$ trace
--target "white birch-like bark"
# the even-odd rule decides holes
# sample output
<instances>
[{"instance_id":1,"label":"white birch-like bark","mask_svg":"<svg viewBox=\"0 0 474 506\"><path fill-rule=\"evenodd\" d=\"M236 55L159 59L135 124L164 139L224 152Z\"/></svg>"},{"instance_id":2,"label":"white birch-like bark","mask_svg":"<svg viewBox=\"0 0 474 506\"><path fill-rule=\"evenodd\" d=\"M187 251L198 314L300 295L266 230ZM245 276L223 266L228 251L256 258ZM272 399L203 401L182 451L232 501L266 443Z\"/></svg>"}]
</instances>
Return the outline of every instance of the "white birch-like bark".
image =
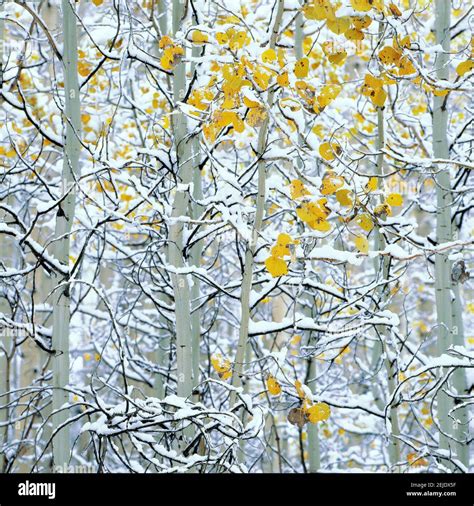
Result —
<instances>
[{"instance_id":1,"label":"white birch-like bark","mask_svg":"<svg viewBox=\"0 0 474 506\"><path fill-rule=\"evenodd\" d=\"M176 108L172 116L172 124L176 153L178 180L182 187L176 189L172 213L172 221L170 225L169 260L172 267L179 269L185 265L183 254L183 223L179 220L187 213L189 202L189 185L192 181L193 170L191 145L188 138L187 122L184 114ZM190 289L187 276L175 272L171 276L173 285L175 308L176 330L177 368L177 391L179 396L188 398L191 394L193 382L192 365L192 345L190 295ZM181 62L175 67L173 81L173 95L175 106L184 99L186 91L186 63ZM173 0L172 17L172 32L174 37L179 30L185 11L185 4L179 0Z\"/></svg>"},{"instance_id":2,"label":"white birch-like bark","mask_svg":"<svg viewBox=\"0 0 474 506\"><path fill-rule=\"evenodd\" d=\"M447 253L441 252L435 255L435 278L436 300L438 331L438 354L443 354L452 343L452 315L450 267L450 262ZM451 216L452 197L450 183L449 167L438 165L436 180L437 209L436 214L436 236L438 244L450 241L452 237ZM436 56L435 65L437 79L445 79L449 77L448 63L450 44L450 3L443 0L435 0L435 31L436 43L441 45L445 53L438 52ZM433 96L433 149L434 157L447 159L449 155L447 135L448 116L447 105L447 97ZM448 416L449 410L453 407L451 399L441 390L438 396L438 414L441 431L448 434L452 434L452 425ZM439 442L440 448L447 449L451 446L448 437L440 433Z\"/></svg>"},{"instance_id":3,"label":"white birch-like bark","mask_svg":"<svg viewBox=\"0 0 474 506\"><path fill-rule=\"evenodd\" d=\"M64 155L62 177L62 190L64 197L59 206L56 218L54 253L56 259L64 266L68 266L70 250L70 234L74 218L76 194L75 181L79 173L80 137L80 103L77 64L78 52L76 18L73 4L68 0L62 0L64 46L63 55L65 94L64 122L65 126ZM67 419L67 411L55 412L68 402L68 394L64 389L69 381L69 344L70 310L70 287L67 276L55 273L55 290L53 294L53 328L52 343L55 354L53 361L53 431L57 430ZM57 432L53 440L53 458L55 467L67 465L71 450L68 425Z\"/></svg>"}]
</instances>

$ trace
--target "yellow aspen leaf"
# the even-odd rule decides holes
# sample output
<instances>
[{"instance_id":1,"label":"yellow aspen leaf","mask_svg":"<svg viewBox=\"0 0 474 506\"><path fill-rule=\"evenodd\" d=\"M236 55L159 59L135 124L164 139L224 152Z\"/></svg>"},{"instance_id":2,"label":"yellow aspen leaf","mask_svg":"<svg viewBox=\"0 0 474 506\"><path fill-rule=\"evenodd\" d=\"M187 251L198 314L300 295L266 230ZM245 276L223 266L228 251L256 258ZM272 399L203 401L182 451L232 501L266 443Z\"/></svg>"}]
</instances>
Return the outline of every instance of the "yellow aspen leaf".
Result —
<instances>
[{"instance_id":1,"label":"yellow aspen leaf","mask_svg":"<svg viewBox=\"0 0 474 506\"><path fill-rule=\"evenodd\" d=\"M277 241L277 245L284 246L288 246L289 244L293 244L293 242L294 242L289 234L284 233L280 233L278 236Z\"/></svg>"},{"instance_id":2,"label":"yellow aspen leaf","mask_svg":"<svg viewBox=\"0 0 474 506\"><path fill-rule=\"evenodd\" d=\"M360 41L364 39L365 37L364 33L360 30L354 28L350 28L344 33L345 37L349 40L353 40Z\"/></svg>"},{"instance_id":3,"label":"yellow aspen leaf","mask_svg":"<svg viewBox=\"0 0 474 506\"><path fill-rule=\"evenodd\" d=\"M287 264L283 259L276 257L272 255L265 260L265 265L268 272L274 277L279 277L284 275L288 273L288 268Z\"/></svg>"},{"instance_id":4,"label":"yellow aspen leaf","mask_svg":"<svg viewBox=\"0 0 474 506\"><path fill-rule=\"evenodd\" d=\"M306 409L306 413L308 418L310 422L314 424L319 422L326 421L330 417L331 411L329 405L323 402L317 403L310 407Z\"/></svg>"},{"instance_id":5,"label":"yellow aspen leaf","mask_svg":"<svg viewBox=\"0 0 474 506\"><path fill-rule=\"evenodd\" d=\"M402 52L390 46L386 46L381 50L379 51L378 55L381 61L386 65L392 65L390 64L397 65L402 57Z\"/></svg>"},{"instance_id":6,"label":"yellow aspen leaf","mask_svg":"<svg viewBox=\"0 0 474 506\"><path fill-rule=\"evenodd\" d=\"M226 44L228 42L228 38L227 34L222 32L218 32L217 34L216 32L216 39L219 44L222 45Z\"/></svg>"},{"instance_id":7,"label":"yellow aspen leaf","mask_svg":"<svg viewBox=\"0 0 474 506\"><path fill-rule=\"evenodd\" d=\"M354 10L359 11L366 12L370 10L372 8L373 0L351 0L351 4L354 9Z\"/></svg>"},{"instance_id":8,"label":"yellow aspen leaf","mask_svg":"<svg viewBox=\"0 0 474 506\"><path fill-rule=\"evenodd\" d=\"M474 60L467 60L457 65L456 70L457 74L462 77L463 76L474 69Z\"/></svg>"},{"instance_id":9,"label":"yellow aspen leaf","mask_svg":"<svg viewBox=\"0 0 474 506\"><path fill-rule=\"evenodd\" d=\"M395 207L400 206L403 204L403 196L397 193L393 193L388 196L387 201L388 204Z\"/></svg>"},{"instance_id":10,"label":"yellow aspen leaf","mask_svg":"<svg viewBox=\"0 0 474 506\"><path fill-rule=\"evenodd\" d=\"M335 175L333 172L328 172L323 178L321 188L320 186L320 191L322 195L331 195L334 193L344 185L344 179L340 176Z\"/></svg>"},{"instance_id":11,"label":"yellow aspen leaf","mask_svg":"<svg viewBox=\"0 0 474 506\"><path fill-rule=\"evenodd\" d=\"M366 213L357 216L356 221L356 222L364 231L369 232L373 229L374 225L372 220L370 216Z\"/></svg>"},{"instance_id":12,"label":"yellow aspen leaf","mask_svg":"<svg viewBox=\"0 0 474 506\"><path fill-rule=\"evenodd\" d=\"M310 193L306 188L303 182L295 179L296 180L291 181L290 190L290 195L292 199L295 199L303 197L307 195L310 195Z\"/></svg>"},{"instance_id":13,"label":"yellow aspen leaf","mask_svg":"<svg viewBox=\"0 0 474 506\"><path fill-rule=\"evenodd\" d=\"M376 177L370 177L368 182L365 187L366 192L372 192L376 190L378 186L378 178Z\"/></svg>"},{"instance_id":14,"label":"yellow aspen leaf","mask_svg":"<svg viewBox=\"0 0 474 506\"><path fill-rule=\"evenodd\" d=\"M96 6L100 6L103 2L105 0L92 0L92 3Z\"/></svg>"},{"instance_id":15,"label":"yellow aspen leaf","mask_svg":"<svg viewBox=\"0 0 474 506\"><path fill-rule=\"evenodd\" d=\"M173 40L168 36L166 35L162 37L159 42L159 48L162 49L163 49L169 46L173 46L174 45Z\"/></svg>"},{"instance_id":16,"label":"yellow aspen leaf","mask_svg":"<svg viewBox=\"0 0 474 506\"><path fill-rule=\"evenodd\" d=\"M350 28L351 22L350 18L346 16L332 19L328 19L327 24L328 29L334 33L339 35L345 32Z\"/></svg>"},{"instance_id":17,"label":"yellow aspen leaf","mask_svg":"<svg viewBox=\"0 0 474 506\"><path fill-rule=\"evenodd\" d=\"M404 55L400 60L398 64L399 70L398 72L400 76L410 75L416 72L416 70L413 64L407 55Z\"/></svg>"},{"instance_id":18,"label":"yellow aspen leaf","mask_svg":"<svg viewBox=\"0 0 474 506\"><path fill-rule=\"evenodd\" d=\"M196 44L203 44L208 42L209 38L207 34L199 30L194 30L192 33L192 42Z\"/></svg>"},{"instance_id":19,"label":"yellow aspen leaf","mask_svg":"<svg viewBox=\"0 0 474 506\"><path fill-rule=\"evenodd\" d=\"M328 55L328 59L330 63L337 65L342 65L347 57L347 52L344 50L340 50Z\"/></svg>"},{"instance_id":20,"label":"yellow aspen leaf","mask_svg":"<svg viewBox=\"0 0 474 506\"><path fill-rule=\"evenodd\" d=\"M90 74L91 70L91 66L86 62L82 61L79 61L78 64L78 72L82 77L86 77Z\"/></svg>"},{"instance_id":21,"label":"yellow aspen leaf","mask_svg":"<svg viewBox=\"0 0 474 506\"><path fill-rule=\"evenodd\" d=\"M387 98L387 94L383 88L378 88L371 97L371 100L373 104L379 107L383 107L386 99Z\"/></svg>"},{"instance_id":22,"label":"yellow aspen leaf","mask_svg":"<svg viewBox=\"0 0 474 506\"><path fill-rule=\"evenodd\" d=\"M417 467L423 467L428 465L428 461L424 458L418 456L416 452L412 452L407 454L407 460L410 466Z\"/></svg>"},{"instance_id":23,"label":"yellow aspen leaf","mask_svg":"<svg viewBox=\"0 0 474 506\"><path fill-rule=\"evenodd\" d=\"M308 2L303 8L303 12L305 16L309 19L322 21L323 20L334 17L334 10L329 0L313 0L312 2Z\"/></svg>"},{"instance_id":24,"label":"yellow aspen leaf","mask_svg":"<svg viewBox=\"0 0 474 506\"><path fill-rule=\"evenodd\" d=\"M300 79L303 78L307 77L309 70L309 62L308 58L302 58L295 63L294 69L294 73L296 77Z\"/></svg>"},{"instance_id":25,"label":"yellow aspen leaf","mask_svg":"<svg viewBox=\"0 0 474 506\"><path fill-rule=\"evenodd\" d=\"M262 53L261 58L264 63L270 63L274 62L277 58L277 55L274 49L270 48L269 48Z\"/></svg>"},{"instance_id":26,"label":"yellow aspen leaf","mask_svg":"<svg viewBox=\"0 0 474 506\"><path fill-rule=\"evenodd\" d=\"M283 73L277 76L277 82L279 86L284 87L288 87L289 85L289 79L288 72L283 72Z\"/></svg>"},{"instance_id":27,"label":"yellow aspen leaf","mask_svg":"<svg viewBox=\"0 0 474 506\"><path fill-rule=\"evenodd\" d=\"M356 238L354 242L357 249L362 253L368 253L369 249L369 243L366 237L362 236Z\"/></svg>"},{"instance_id":28,"label":"yellow aspen leaf","mask_svg":"<svg viewBox=\"0 0 474 506\"><path fill-rule=\"evenodd\" d=\"M266 382L268 391L271 395L276 396L280 395L281 391L282 390L280 385L276 379L272 376L269 376Z\"/></svg>"},{"instance_id":29,"label":"yellow aspen leaf","mask_svg":"<svg viewBox=\"0 0 474 506\"><path fill-rule=\"evenodd\" d=\"M351 190L345 189L341 189L337 190L335 195L337 200L342 206L347 207L352 205L353 203L351 196L352 193Z\"/></svg>"},{"instance_id":30,"label":"yellow aspen leaf","mask_svg":"<svg viewBox=\"0 0 474 506\"><path fill-rule=\"evenodd\" d=\"M372 20L369 16L365 15L366 16L360 16L354 17L352 18L352 22L356 30L362 30L369 27L372 22Z\"/></svg>"},{"instance_id":31,"label":"yellow aspen leaf","mask_svg":"<svg viewBox=\"0 0 474 506\"><path fill-rule=\"evenodd\" d=\"M322 158L328 161L332 161L336 158L336 154L340 154L341 151L339 146L337 145L333 146L330 142L323 142L319 147L319 152Z\"/></svg>"},{"instance_id":32,"label":"yellow aspen leaf","mask_svg":"<svg viewBox=\"0 0 474 506\"><path fill-rule=\"evenodd\" d=\"M394 3L390 3L389 6L388 5L390 11L393 16L398 17L402 16L402 12L400 10Z\"/></svg>"},{"instance_id":33,"label":"yellow aspen leaf","mask_svg":"<svg viewBox=\"0 0 474 506\"><path fill-rule=\"evenodd\" d=\"M434 88L433 89L432 91L435 96L439 96L440 97L448 95L449 91L450 90Z\"/></svg>"},{"instance_id":34,"label":"yellow aspen leaf","mask_svg":"<svg viewBox=\"0 0 474 506\"><path fill-rule=\"evenodd\" d=\"M294 335L292 339L291 340L291 344L294 346L298 345L301 341L302 338L301 335Z\"/></svg>"},{"instance_id":35,"label":"yellow aspen leaf","mask_svg":"<svg viewBox=\"0 0 474 506\"><path fill-rule=\"evenodd\" d=\"M211 357L211 364L221 379L225 380L231 377L232 375L231 367L231 363L229 359L223 358L221 354L216 354Z\"/></svg>"}]
</instances>

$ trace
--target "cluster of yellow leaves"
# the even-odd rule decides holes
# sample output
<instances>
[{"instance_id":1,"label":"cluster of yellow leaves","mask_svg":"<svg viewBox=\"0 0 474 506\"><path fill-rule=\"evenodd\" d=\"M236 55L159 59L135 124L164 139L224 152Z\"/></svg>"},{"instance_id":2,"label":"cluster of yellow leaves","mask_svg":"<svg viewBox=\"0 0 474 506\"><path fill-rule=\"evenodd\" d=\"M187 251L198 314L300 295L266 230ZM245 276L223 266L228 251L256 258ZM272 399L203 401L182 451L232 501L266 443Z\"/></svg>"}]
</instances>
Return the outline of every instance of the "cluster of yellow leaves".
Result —
<instances>
[{"instance_id":1,"label":"cluster of yellow leaves","mask_svg":"<svg viewBox=\"0 0 474 506\"><path fill-rule=\"evenodd\" d=\"M288 256L291 254L289 246L295 243L287 233L280 233L277 239L276 245L271 248L270 256L266 259L265 264L267 271L274 277L278 277L287 274L288 270L288 266L283 257Z\"/></svg>"},{"instance_id":2,"label":"cluster of yellow leaves","mask_svg":"<svg viewBox=\"0 0 474 506\"><path fill-rule=\"evenodd\" d=\"M319 113L323 111L333 100L335 100L340 93L342 88L339 84L326 84L318 95L313 102L313 109L315 113Z\"/></svg>"},{"instance_id":3,"label":"cluster of yellow leaves","mask_svg":"<svg viewBox=\"0 0 474 506\"><path fill-rule=\"evenodd\" d=\"M230 360L226 358L223 358L221 354L216 354L211 357L211 363L213 367L221 379L226 380L232 376L232 372L231 368L232 368Z\"/></svg>"},{"instance_id":4,"label":"cluster of yellow leaves","mask_svg":"<svg viewBox=\"0 0 474 506\"><path fill-rule=\"evenodd\" d=\"M327 220L327 219L331 211L326 207L327 199L323 198L316 201L311 201L305 202L299 205L296 210L296 215L312 229L322 232L327 232L332 228Z\"/></svg>"},{"instance_id":5,"label":"cluster of yellow leaves","mask_svg":"<svg viewBox=\"0 0 474 506\"><path fill-rule=\"evenodd\" d=\"M394 38L393 46L385 46L379 51L378 55L381 62L386 66L395 67L391 72L400 76L404 76L414 74L416 70L408 55L403 55L403 48L410 48L411 44L410 37L406 36L403 38Z\"/></svg>"},{"instance_id":6,"label":"cluster of yellow leaves","mask_svg":"<svg viewBox=\"0 0 474 506\"><path fill-rule=\"evenodd\" d=\"M276 396L280 395L282 389L279 383L273 376L269 376L266 381L268 391L272 396Z\"/></svg>"},{"instance_id":7,"label":"cluster of yellow leaves","mask_svg":"<svg viewBox=\"0 0 474 506\"><path fill-rule=\"evenodd\" d=\"M330 0L312 0L303 7L303 12L306 18L313 20L326 21L326 25L329 30L337 35L343 34L349 40L358 41L363 40L365 36L362 30L370 25L372 21L369 16L336 16L336 10ZM373 5L367 5L368 9L365 8L366 4L363 2L358 2L358 9L353 5L356 11L368 11ZM332 61L332 63L340 64L345 57L342 57L343 50L341 53L341 60L337 61ZM379 0L371 0L369 4L377 4Z\"/></svg>"},{"instance_id":8,"label":"cluster of yellow leaves","mask_svg":"<svg viewBox=\"0 0 474 506\"><path fill-rule=\"evenodd\" d=\"M328 420L331 414L331 411L329 405L323 402L312 403L307 397L300 381L296 379L295 383L295 387L298 395L302 402L302 406L299 408L294 408L291 414L296 416L291 417L298 423L294 423L290 417L289 418L290 422L301 426L308 421L314 424Z\"/></svg>"},{"instance_id":9,"label":"cluster of yellow leaves","mask_svg":"<svg viewBox=\"0 0 474 506\"><path fill-rule=\"evenodd\" d=\"M208 88L204 89L196 89L192 91L187 101L188 104L193 106L200 111L204 111L208 109L209 105L214 97L214 93ZM200 113L197 111L192 111L191 114L197 115Z\"/></svg>"},{"instance_id":10,"label":"cluster of yellow leaves","mask_svg":"<svg viewBox=\"0 0 474 506\"><path fill-rule=\"evenodd\" d=\"M243 48L250 40L248 33L244 30L239 30L233 27L229 27L225 32L218 32L216 35L216 39L220 45L227 45L233 51Z\"/></svg>"},{"instance_id":11,"label":"cluster of yellow leaves","mask_svg":"<svg viewBox=\"0 0 474 506\"><path fill-rule=\"evenodd\" d=\"M383 79L375 77L373 74L367 73L364 79L364 83L361 89L361 93L369 98L374 105L378 107L383 107L387 96L387 94L383 88L384 83Z\"/></svg>"},{"instance_id":12,"label":"cluster of yellow leaves","mask_svg":"<svg viewBox=\"0 0 474 506\"><path fill-rule=\"evenodd\" d=\"M184 49L180 46L176 45L173 41L169 36L165 35L160 40L159 44L159 48L163 50L162 56L160 60L160 63L163 69L168 70L172 70L174 66L178 64L184 54Z\"/></svg>"}]
</instances>

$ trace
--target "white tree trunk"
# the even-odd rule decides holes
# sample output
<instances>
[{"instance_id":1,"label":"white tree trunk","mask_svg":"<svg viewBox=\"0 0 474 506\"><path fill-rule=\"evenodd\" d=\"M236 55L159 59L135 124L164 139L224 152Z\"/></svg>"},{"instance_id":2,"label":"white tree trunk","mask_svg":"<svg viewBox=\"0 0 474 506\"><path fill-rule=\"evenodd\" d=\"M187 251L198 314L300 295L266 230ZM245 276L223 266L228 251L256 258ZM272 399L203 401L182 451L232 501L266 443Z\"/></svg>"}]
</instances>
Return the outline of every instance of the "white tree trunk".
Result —
<instances>
[{"instance_id":1,"label":"white tree trunk","mask_svg":"<svg viewBox=\"0 0 474 506\"><path fill-rule=\"evenodd\" d=\"M453 320L452 322L451 265L448 253L440 252L435 255L435 280L438 334L438 352L441 356L446 351L452 343ZM435 167L437 172L436 181L437 206L436 217L436 235L438 245L452 240L451 212L452 200L449 166L439 165ZM440 44L445 52L436 54L435 68L437 79L449 79L450 21L451 3L444 0L435 0L435 28L436 44ZM434 157L447 159L449 155L447 132L448 122L447 97L433 96L433 149ZM439 444L441 449L448 449L453 446L449 436L453 434L453 428L449 413L453 406L452 399L440 390L438 397L438 415L441 431L439 438Z\"/></svg>"},{"instance_id":2,"label":"white tree trunk","mask_svg":"<svg viewBox=\"0 0 474 506\"><path fill-rule=\"evenodd\" d=\"M77 63L77 36L76 19L73 5L67 0L62 0L64 49L63 54L65 93L65 110L64 114L65 134L64 156L62 178L62 191L65 196L58 209L55 231L54 256L62 265L67 267L69 263L70 245L70 234L74 218L76 193L75 188L75 180L79 173L80 135L80 105ZM53 361L53 412L59 409L70 400L64 388L69 383L69 342L70 308L70 287L67 276L56 273L55 278L55 289L53 299L53 330L52 343L55 354ZM55 466L65 466L68 462L71 449L68 425L57 432L53 440L53 458ZM67 419L67 411L53 414L53 432Z\"/></svg>"},{"instance_id":3,"label":"white tree trunk","mask_svg":"<svg viewBox=\"0 0 474 506\"><path fill-rule=\"evenodd\" d=\"M184 267L183 248L183 223L178 221L187 214L189 199L189 185L192 181L192 174L193 170L191 146L188 137L186 116L179 109L172 115L172 125L176 152L178 180L185 188L177 188L172 211L172 222L170 226L169 253L169 261L172 266L177 269ZM192 345L190 295L190 290L187 276L173 272L171 276L173 285L175 304L177 361L177 392L180 397L189 397L192 391L193 380L192 367ZM173 94L175 104L183 100L186 92L186 63L182 62L175 67L173 82ZM174 36L178 32L183 18L185 5L179 0L173 0L172 21L172 31Z\"/></svg>"}]
</instances>

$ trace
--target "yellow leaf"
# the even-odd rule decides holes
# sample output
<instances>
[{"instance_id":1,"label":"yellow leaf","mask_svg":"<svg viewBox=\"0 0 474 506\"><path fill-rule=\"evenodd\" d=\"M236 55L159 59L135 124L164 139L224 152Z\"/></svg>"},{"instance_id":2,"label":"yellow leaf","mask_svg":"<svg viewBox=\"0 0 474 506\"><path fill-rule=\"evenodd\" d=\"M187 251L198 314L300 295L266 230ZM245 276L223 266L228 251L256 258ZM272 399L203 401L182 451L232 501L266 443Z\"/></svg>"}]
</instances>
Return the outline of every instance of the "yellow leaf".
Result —
<instances>
[{"instance_id":1,"label":"yellow leaf","mask_svg":"<svg viewBox=\"0 0 474 506\"><path fill-rule=\"evenodd\" d=\"M288 267L286 262L282 259L272 255L265 260L265 264L266 268L270 274L274 277L279 277L288 273Z\"/></svg>"},{"instance_id":2,"label":"yellow leaf","mask_svg":"<svg viewBox=\"0 0 474 506\"><path fill-rule=\"evenodd\" d=\"M355 40L359 41L364 39L365 37L364 33L358 29L352 28L350 29L349 29L344 33L345 37L349 40Z\"/></svg>"},{"instance_id":3,"label":"yellow leaf","mask_svg":"<svg viewBox=\"0 0 474 506\"><path fill-rule=\"evenodd\" d=\"M371 218L368 214L364 213L365 214L358 215L356 219L356 222L364 231L369 232L373 229L374 224Z\"/></svg>"},{"instance_id":4,"label":"yellow leaf","mask_svg":"<svg viewBox=\"0 0 474 506\"><path fill-rule=\"evenodd\" d=\"M287 87L289 84L289 79L288 72L283 72L283 73L277 76L277 82L279 86L283 87Z\"/></svg>"},{"instance_id":5,"label":"yellow leaf","mask_svg":"<svg viewBox=\"0 0 474 506\"><path fill-rule=\"evenodd\" d=\"M394 64L398 64L402 56L402 52L390 46L386 46L380 51L379 51L378 55L381 61L386 65Z\"/></svg>"},{"instance_id":6,"label":"yellow leaf","mask_svg":"<svg viewBox=\"0 0 474 506\"><path fill-rule=\"evenodd\" d=\"M220 378L225 380L231 377L232 375L231 367L231 363L229 359L223 358L221 354L217 354L212 356L211 357L211 364L218 374Z\"/></svg>"},{"instance_id":7,"label":"yellow leaf","mask_svg":"<svg viewBox=\"0 0 474 506\"><path fill-rule=\"evenodd\" d=\"M357 11L360 11L365 12L369 11L372 7L373 0L351 0L351 4L353 8Z\"/></svg>"},{"instance_id":8,"label":"yellow leaf","mask_svg":"<svg viewBox=\"0 0 474 506\"><path fill-rule=\"evenodd\" d=\"M363 253L368 253L369 249L369 243L366 237L362 236L358 237L356 237L355 241L355 245L360 252Z\"/></svg>"},{"instance_id":9,"label":"yellow leaf","mask_svg":"<svg viewBox=\"0 0 474 506\"><path fill-rule=\"evenodd\" d=\"M371 192L376 190L378 186L378 178L376 177L370 177L368 182L365 187L366 192Z\"/></svg>"},{"instance_id":10,"label":"yellow leaf","mask_svg":"<svg viewBox=\"0 0 474 506\"><path fill-rule=\"evenodd\" d=\"M192 33L192 42L198 44L203 44L208 42L209 38L207 34L199 30L194 30Z\"/></svg>"},{"instance_id":11,"label":"yellow leaf","mask_svg":"<svg viewBox=\"0 0 474 506\"><path fill-rule=\"evenodd\" d=\"M103 2L105 0L92 0L92 3L96 6L100 6Z\"/></svg>"},{"instance_id":12,"label":"yellow leaf","mask_svg":"<svg viewBox=\"0 0 474 506\"><path fill-rule=\"evenodd\" d=\"M264 63L269 63L273 62L277 59L277 55L274 49L270 48L269 48L262 53L261 58Z\"/></svg>"},{"instance_id":13,"label":"yellow leaf","mask_svg":"<svg viewBox=\"0 0 474 506\"><path fill-rule=\"evenodd\" d=\"M267 383L267 387L268 391L271 395L276 396L280 395L281 391L281 387L277 380L272 376L269 376L266 383Z\"/></svg>"},{"instance_id":14,"label":"yellow leaf","mask_svg":"<svg viewBox=\"0 0 474 506\"><path fill-rule=\"evenodd\" d=\"M314 424L318 422L325 421L330 417L331 411L329 405L323 402L317 403L310 407L306 409L306 413L310 422Z\"/></svg>"},{"instance_id":15,"label":"yellow leaf","mask_svg":"<svg viewBox=\"0 0 474 506\"><path fill-rule=\"evenodd\" d=\"M402 13L398 7L393 3L390 3L389 5L389 9L393 16L398 17L399 17L403 14Z\"/></svg>"},{"instance_id":16,"label":"yellow leaf","mask_svg":"<svg viewBox=\"0 0 474 506\"><path fill-rule=\"evenodd\" d=\"M336 191L336 199L341 205L345 207L350 206L353 204L353 199L352 201L351 194L352 194L351 190L345 189L340 189Z\"/></svg>"},{"instance_id":17,"label":"yellow leaf","mask_svg":"<svg viewBox=\"0 0 474 506\"><path fill-rule=\"evenodd\" d=\"M403 198L400 194L396 193L393 193L388 196L387 201L388 204L395 207L400 206L403 204Z\"/></svg>"},{"instance_id":18,"label":"yellow leaf","mask_svg":"<svg viewBox=\"0 0 474 506\"><path fill-rule=\"evenodd\" d=\"M333 161L336 157L336 153L338 156L341 152L341 148L337 145L333 145L329 142L325 142L321 144L319 148L319 152L322 158L328 161Z\"/></svg>"},{"instance_id":19,"label":"yellow leaf","mask_svg":"<svg viewBox=\"0 0 474 506\"><path fill-rule=\"evenodd\" d=\"M173 46L174 45L173 40L168 36L166 35L162 37L159 42L159 48L162 49L163 49L169 46Z\"/></svg>"},{"instance_id":20,"label":"yellow leaf","mask_svg":"<svg viewBox=\"0 0 474 506\"><path fill-rule=\"evenodd\" d=\"M333 172L328 172L323 178L321 188L320 186L320 191L322 195L331 195L334 193L344 185L344 179L340 176L335 175Z\"/></svg>"},{"instance_id":21,"label":"yellow leaf","mask_svg":"<svg viewBox=\"0 0 474 506\"><path fill-rule=\"evenodd\" d=\"M352 22L356 30L362 30L369 27L372 22L372 20L369 16L365 15L365 16L352 17Z\"/></svg>"},{"instance_id":22,"label":"yellow leaf","mask_svg":"<svg viewBox=\"0 0 474 506\"><path fill-rule=\"evenodd\" d=\"M456 71L459 76L463 76L474 69L474 60L469 60L462 62L456 67Z\"/></svg>"},{"instance_id":23,"label":"yellow leaf","mask_svg":"<svg viewBox=\"0 0 474 506\"><path fill-rule=\"evenodd\" d=\"M327 24L328 29L334 33L338 34L338 35L343 33L350 28L351 22L349 17L345 16L345 17L336 18L332 19L328 19Z\"/></svg>"},{"instance_id":24,"label":"yellow leaf","mask_svg":"<svg viewBox=\"0 0 474 506\"><path fill-rule=\"evenodd\" d=\"M302 58L295 63L294 69L294 73L298 79L307 77L309 70L309 62L308 58Z\"/></svg>"},{"instance_id":25,"label":"yellow leaf","mask_svg":"<svg viewBox=\"0 0 474 506\"><path fill-rule=\"evenodd\" d=\"M300 198L307 195L310 195L310 193L306 188L302 181L298 180L294 179L296 180L292 180L290 187L290 195L292 199Z\"/></svg>"}]
</instances>

